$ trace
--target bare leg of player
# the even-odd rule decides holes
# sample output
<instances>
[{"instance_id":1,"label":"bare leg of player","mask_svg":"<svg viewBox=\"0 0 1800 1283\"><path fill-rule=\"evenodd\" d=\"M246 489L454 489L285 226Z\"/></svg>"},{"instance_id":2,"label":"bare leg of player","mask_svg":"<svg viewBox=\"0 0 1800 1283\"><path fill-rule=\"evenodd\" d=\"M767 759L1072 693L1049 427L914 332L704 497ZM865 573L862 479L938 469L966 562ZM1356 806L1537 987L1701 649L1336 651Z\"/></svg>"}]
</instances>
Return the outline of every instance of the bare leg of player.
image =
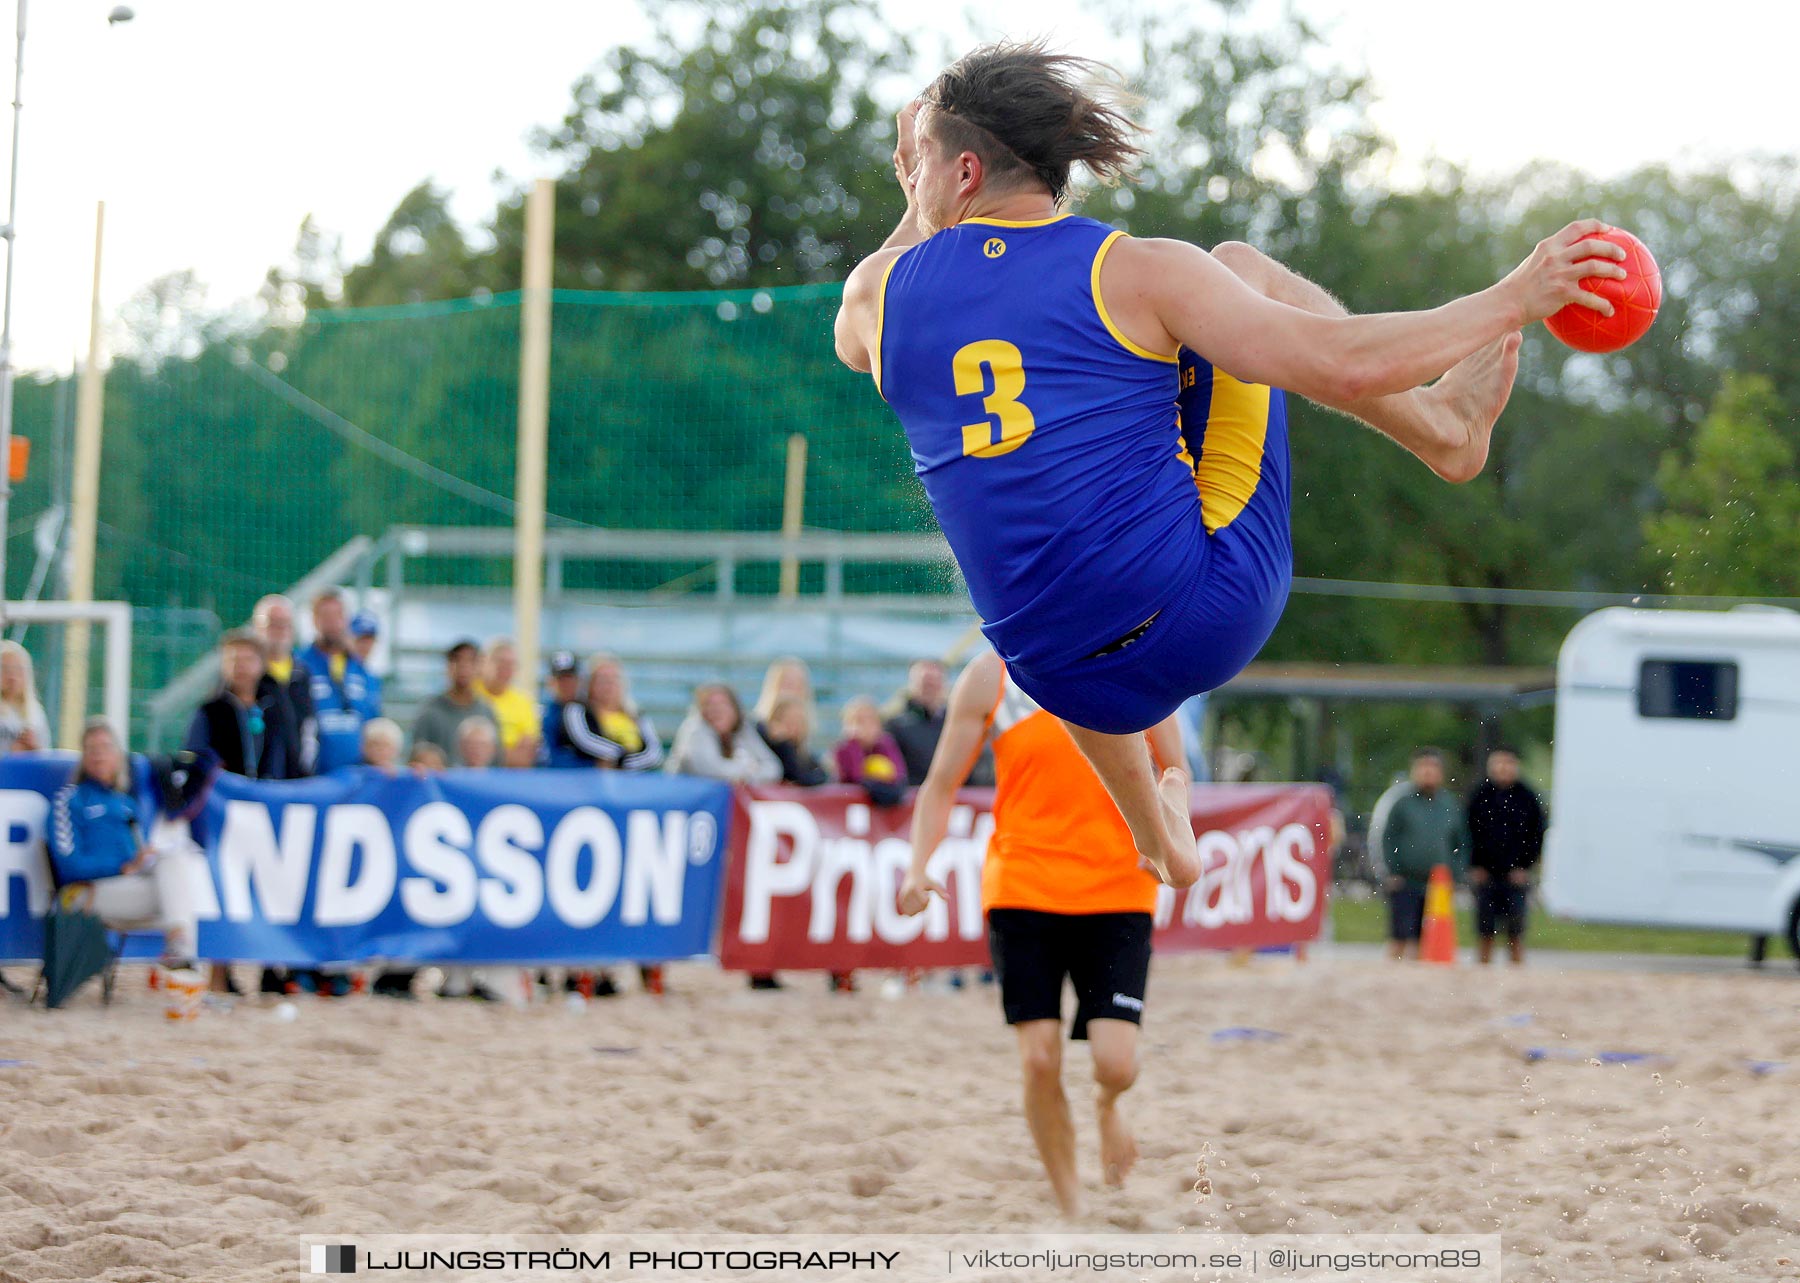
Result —
<instances>
[{"instance_id":1,"label":"bare leg of player","mask_svg":"<svg viewBox=\"0 0 1800 1283\"><path fill-rule=\"evenodd\" d=\"M1432 385L1401 394L1362 402L1349 402L1331 407L1363 422L1407 449L1443 478L1455 482L1466 482L1481 472L1487 460L1493 429L1509 398L1518 367L1517 353L1522 339L1515 332L1471 354Z\"/></svg>"},{"instance_id":2,"label":"bare leg of player","mask_svg":"<svg viewBox=\"0 0 1800 1283\"><path fill-rule=\"evenodd\" d=\"M1518 352L1522 339L1516 332L1471 354L1431 386L1420 391L1420 400L1426 404L1435 422L1437 459L1434 465L1442 472L1461 479L1477 475L1485 464L1494 427L1509 398L1518 368ZM1409 441L1396 438L1404 447L1419 453Z\"/></svg>"},{"instance_id":3,"label":"bare leg of player","mask_svg":"<svg viewBox=\"0 0 1800 1283\"><path fill-rule=\"evenodd\" d=\"M1118 1106L1119 1097L1134 1084L1137 1074L1138 1026L1128 1021L1101 1019L1090 1021L1088 1028L1097 1091L1096 1104L1102 1169L1106 1182L1113 1186L1121 1186L1139 1158L1137 1142Z\"/></svg>"},{"instance_id":4,"label":"bare leg of player","mask_svg":"<svg viewBox=\"0 0 1800 1283\"><path fill-rule=\"evenodd\" d=\"M1163 883L1178 889L1190 886L1200 877L1201 868L1189 807L1190 776L1180 766L1169 766L1159 779L1143 734L1111 735L1082 728L1064 720L1064 725L1110 794L1132 834L1139 855Z\"/></svg>"},{"instance_id":5,"label":"bare leg of player","mask_svg":"<svg viewBox=\"0 0 1800 1283\"><path fill-rule=\"evenodd\" d=\"M1063 1215L1071 1219L1079 1216L1082 1210L1081 1193L1077 1173L1074 1123L1061 1080L1061 1051L1062 1023L1058 1020L1030 1020L1015 1025L1024 1073L1024 1109L1028 1125Z\"/></svg>"},{"instance_id":6,"label":"bare leg of player","mask_svg":"<svg viewBox=\"0 0 1800 1283\"><path fill-rule=\"evenodd\" d=\"M1459 483L1477 476L1486 462L1492 430L1508 399L1517 369L1518 334L1505 337L1470 355L1431 386L1368 401L1332 403L1331 407L1376 429L1425 462L1438 476ZM1213 256L1267 297L1317 315L1340 318L1349 314L1327 291L1246 244L1230 241L1214 248Z\"/></svg>"}]
</instances>

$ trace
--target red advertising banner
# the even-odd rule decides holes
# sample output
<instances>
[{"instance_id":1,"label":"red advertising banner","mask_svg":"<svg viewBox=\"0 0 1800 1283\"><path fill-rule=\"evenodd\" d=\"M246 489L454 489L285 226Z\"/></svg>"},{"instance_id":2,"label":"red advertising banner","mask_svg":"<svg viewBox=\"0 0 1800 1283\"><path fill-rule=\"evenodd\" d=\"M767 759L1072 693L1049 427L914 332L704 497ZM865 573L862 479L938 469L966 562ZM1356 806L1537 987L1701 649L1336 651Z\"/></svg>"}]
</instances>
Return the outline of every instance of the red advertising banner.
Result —
<instances>
[{"instance_id":1,"label":"red advertising banner","mask_svg":"<svg viewBox=\"0 0 1800 1283\"><path fill-rule=\"evenodd\" d=\"M990 790L960 792L947 838L932 858L932 875L951 892L917 917L902 916L895 902L910 856L911 800L889 808L873 807L862 789L838 786L817 789L735 788L719 955L724 968L750 971L970 966L987 964L988 953L980 899L981 865L993 826ZM1163 888L1156 917L1155 948L1164 952L1273 946L1311 940L1319 936L1330 879L1329 790L1319 785L1201 785L1193 790L1193 815L1204 872L1199 883L1180 893Z\"/></svg>"}]
</instances>

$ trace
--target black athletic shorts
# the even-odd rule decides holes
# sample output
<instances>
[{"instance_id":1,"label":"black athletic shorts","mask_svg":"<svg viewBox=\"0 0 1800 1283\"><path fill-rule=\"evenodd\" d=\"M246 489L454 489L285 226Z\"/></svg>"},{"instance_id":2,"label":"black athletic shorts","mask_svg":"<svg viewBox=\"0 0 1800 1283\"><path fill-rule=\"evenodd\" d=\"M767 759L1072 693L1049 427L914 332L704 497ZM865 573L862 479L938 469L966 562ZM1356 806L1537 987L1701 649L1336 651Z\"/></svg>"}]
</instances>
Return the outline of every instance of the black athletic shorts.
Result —
<instances>
[{"instance_id":1,"label":"black athletic shorts","mask_svg":"<svg viewBox=\"0 0 1800 1283\"><path fill-rule=\"evenodd\" d=\"M1105 1018L1141 1023L1151 952L1152 916L1148 913L1127 912L1068 914L1013 908L995 908L988 913L990 955L999 980L1004 1011L1008 1025L1039 1019L1061 1020L1064 977L1072 979L1078 1000L1072 1039L1086 1040L1089 1020Z\"/></svg>"},{"instance_id":2,"label":"black athletic shorts","mask_svg":"<svg viewBox=\"0 0 1800 1283\"><path fill-rule=\"evenodd\" d=\"M1527 904L1527 887L1512 884L1502 876L1497 879L1491 875L1488 880L1475 887L1477 935L1483 938L1493 938L1503 929L1510 940L1522 939L1525 931Z\"/></svg>"},{"instance_id":3,"label":"black athletic shorts","mask_svg":"<svg viewBox=\"0 0 1800 1283\"><path fill-rule=\"evenodd\" d=\"M1421 937L1426 895L1425 888L1408 884L1389 892L1389 941L1418 941Z\"/></svg>"}]
</instances>

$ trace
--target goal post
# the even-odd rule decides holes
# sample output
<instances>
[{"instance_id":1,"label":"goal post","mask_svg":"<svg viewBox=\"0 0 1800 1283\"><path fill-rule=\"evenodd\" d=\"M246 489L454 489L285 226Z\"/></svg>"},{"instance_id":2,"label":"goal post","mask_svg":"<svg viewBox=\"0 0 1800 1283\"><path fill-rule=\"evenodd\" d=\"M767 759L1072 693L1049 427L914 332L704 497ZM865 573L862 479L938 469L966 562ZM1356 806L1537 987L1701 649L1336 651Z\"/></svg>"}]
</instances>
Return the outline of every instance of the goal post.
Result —
<instances>
[{"instance_id":1,"label":"goal post","mask_svg":"<svg viewBox=\"0 0 1800 1283\"><path fill-rule=\"evenodd\" d=\"M128 603L115 601L79 602L56 601L10 602L0 607L6 624L100 625L104 630L102 711L115 730L123 747L129 747L131 704L132 610ZM72 710L66 704L61 722L60 747L79 749L80 726L87 716L86 696L87 690L86 672L64 685L64 691L77 691L82 698Z\"/></svg>"}]
</instances>

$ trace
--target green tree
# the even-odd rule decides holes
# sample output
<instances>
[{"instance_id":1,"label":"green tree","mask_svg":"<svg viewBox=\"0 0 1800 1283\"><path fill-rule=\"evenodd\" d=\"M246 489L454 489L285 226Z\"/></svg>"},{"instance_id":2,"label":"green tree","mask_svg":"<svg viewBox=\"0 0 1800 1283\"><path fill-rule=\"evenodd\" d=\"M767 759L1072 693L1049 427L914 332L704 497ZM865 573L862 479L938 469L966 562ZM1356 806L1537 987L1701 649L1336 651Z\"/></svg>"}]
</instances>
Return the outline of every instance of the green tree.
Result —
<instances>
[{"instance_id":1,"label":"green tree","mask_svg":"<svg viewBox=\"0 0 1800 1283\"><path fill-rule=\"evenodd\" d=\"M323 230L309 214L301 223L289 261L271 268L267 273L259 297L269 324L275 326L299 324L308 310L343 304L342 238Z\"/></svg>"},{"instance_id":2,"label":"green tree","mask_svg":"<svg viewBox=\"0 0 1800 1283\"><path fill-rule=\"evenodd\" d=\"M1663 505L1645 524L1649 555L1672 590L1687 593L1753 596L1800 596L1800 467L1792 440L1795 425L1765 376L1728 376L1688 448L1665 453L1658 471Z\"/></svg>"},{"instance_id":3,"label":"green tree","mask_svg":"<svg viewBox=\"0 0 1800 1283\"><path fill-rule=\"evenodd\" d=\"M556 282L560 287L663 290L806 283L841 279L859 257L878 246L901 213L902 199L891 177L893 111L877 88L908 69L909 44L887 26L872 0L683 0L654 7L656 34L645 48L614 48L574 88L574 102L561 124L538 134L545 153L567 164L558 185ZM491 284L500 289L516 286L523 207L515 198L497 214Z\"/></svg>"},{"instance_id":4,"label":"green tree","mask_svg":"<svg viewBox=\"0 0 1800 1283\"><path fill-rule=\"evenodd\" d=\"M1324 227L1358 204L1353 192L1357 180L1387 147L1369 119L1370 83L1332 60L1318 28L1291 12L1273 26L1251 25L1247 0L1214 0L1208 5L1159 6L1113 0L1096 6L1135 47L1134 59L1120 69L1137 102L1135 113L1148 130L1144 161L1132 182L1091 191L1082 211L1142 235L1168 235L1208 245L1229 239L1246 239L1310 275L1321 276L1310 256Z\"/></svg>"}]
</instances>

